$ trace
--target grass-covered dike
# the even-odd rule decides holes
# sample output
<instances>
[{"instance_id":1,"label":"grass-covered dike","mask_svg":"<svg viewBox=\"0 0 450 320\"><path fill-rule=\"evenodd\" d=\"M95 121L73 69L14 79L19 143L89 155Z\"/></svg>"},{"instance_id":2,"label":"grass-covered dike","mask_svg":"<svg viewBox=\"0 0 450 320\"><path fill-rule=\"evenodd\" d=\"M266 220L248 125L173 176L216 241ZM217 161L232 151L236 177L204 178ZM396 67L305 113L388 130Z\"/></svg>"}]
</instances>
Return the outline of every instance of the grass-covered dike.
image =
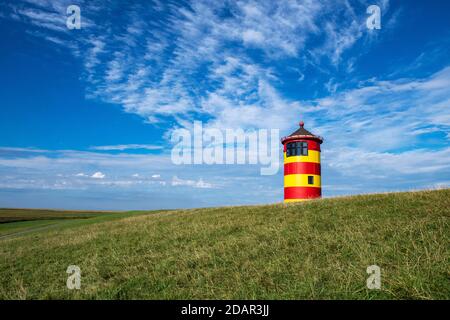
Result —
<instances>
[{"instance_id":1,"label":"grass-covered dike","mask_svg":"<svg viewBox=\"0 0 450 320\"><path fill-rule=\"evenodd\" d=\"M0 210L0 275L0 299L450 299L449 243L450 189L430 191L367 195L325 199L287 205L283 204L186 210L137 212L85 212L79 213L52 212L39 215L39 211ZM381 268L381 290L370 290L366 288L367 266L376 264ZM82 274L80 290L69 290L66 286L67 275L66 270L69 265L79 265Z\"/></svg>"}]
</instances>

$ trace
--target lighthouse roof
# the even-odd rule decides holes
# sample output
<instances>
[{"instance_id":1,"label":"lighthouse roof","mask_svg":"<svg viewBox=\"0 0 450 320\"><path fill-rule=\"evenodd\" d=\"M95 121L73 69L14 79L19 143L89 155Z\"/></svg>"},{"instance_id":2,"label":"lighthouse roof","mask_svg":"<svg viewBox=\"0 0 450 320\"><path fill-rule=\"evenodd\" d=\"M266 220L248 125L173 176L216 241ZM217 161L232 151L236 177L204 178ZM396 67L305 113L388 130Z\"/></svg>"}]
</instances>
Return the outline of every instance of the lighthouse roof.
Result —
<instances>
[{"instance_id":1,"label":"lighthouse roof","mask_svg":"<svg viewBox=\"0 0 450 320\"><path fill-rule=\"evenodd\" d=\"M281 139L281 141L284 145L285 142L297 139L304 139L315 140L320 143L324 142L323 141L323 138L312 133L304 128L304 122L300 120L299 126L301 127L288 136Z\"/></svg>"},{"instance_id":2,"label":"lighthouse roof","mask_svg":"<svg viewBox=\"0 0 450 320\"><path fill-rule=\"evenodd\" d=\"M304 135L307 136L314 136L311 132L305 129L303 128L305 127L300 127L300 128L296 130L296 131L289 135L290 136Z\"/></svg>"}]
</instances>

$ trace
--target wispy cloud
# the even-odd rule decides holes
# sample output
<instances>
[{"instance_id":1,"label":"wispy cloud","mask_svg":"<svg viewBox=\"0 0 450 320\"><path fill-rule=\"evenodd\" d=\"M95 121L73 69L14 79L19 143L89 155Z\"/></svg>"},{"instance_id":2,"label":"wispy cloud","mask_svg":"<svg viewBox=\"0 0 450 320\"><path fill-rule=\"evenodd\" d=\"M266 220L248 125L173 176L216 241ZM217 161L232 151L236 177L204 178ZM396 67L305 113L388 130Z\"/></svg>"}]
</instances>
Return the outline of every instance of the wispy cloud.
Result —
<instances>
[{"instance_id":1,"label":"wispy cloud","mask_svg":"<svg viewBox=\"0 0 450 320\"><path fill-rule=\"evenodd\" d=\"M214 188L213 184L205 182L201 177L198 181L186 179L181 179L176 176L173 176L171 183L172 186L187 186L197 188L205 189Z\"/></svg>"},{"instance_id":2,"label":"wispy cloud","mask_svg":"<svg viewBox=\"0 0 450 320\"><path fill-rule=\"evenodd\" d=\"M0 154L0 202L7 203L7 196L1 192L11 190L21 190L22 194L33 194L42 190L51 190L65 192L83 192L84 196L91 195L112 194L110 204L104 204L109 208L116 208L113 203L121 208L136 208L138 202L141 208L177 207L247 203L262 202L254 196L263 193L268 195L266 202L277 201L281 193L268 191L278 189L273 182L276 177L268 177L265 181L266 186L261 192L261 181L255 176L259 171L258 167L218 166L195 167L191 166L179 166L172 164L169 156L164 154L140 154L126 153L114 154L102 152L87 152L72 150L53 150L44 154L28 153L17 154L15 150L8 154ZM245 195L248 199L243 201L235 198L236 191ZM119 205L121 195L127 193L127 201ZM243 178L246 182L245 186L240 182ZM239 186L234 185L238 182ZM197 192L201 189L202 193Z\"/></svg>"},{"instance_id":3,"label":"wispy cloud","mask_svg":"<svg viewBox=\"0 0 450 320\"><path fill-rule=\"evenodd\" d=\"M70 2L30 1L28 5L12 10L18 16L40 28L40 32L50 42L70 47L83 64L88 97L122 105L127 112L139 114L152 123L173 119L181 125L193 118L210 117L214 123L221 123L230 116L233 120L240 119L241 124L247 126L262 123L265 118L273 127L284 128L284 123L275 114L288 108L299 109L297 104L285 99L276 88L280 80L272 64L295 57L305 65L315 64L324 56L332 68L341 62L341 55L367 34L363 32L365 11L357 13L347 1L259 1L217 2L194 0L187 5L156 3L145 5L138 3L128 6L122 17L124 24L119 26L108 17L114 17L112 10L92 1L80 3L83 21L82 36L69 32L65 26L65 10ZM96 25L90 22L101 15L103 23ZM265 60L255 59L254 49L261 53ZM387 7L387 1L383 1L383 6Z\"/></svg>"},{"instance_id":4,"label":"wispy cloud","mask_svg":"<svg viewBox=\"0 0 450 320\"><path fill-rule=\"evenodd\" d=\"M313 124L323 136L329 136L333 147L340 147L352 145L364 150L393 151L399 148L408 148L421 147L419 137L425 134L433 132L444 136L450 131L450 94L447 89L450 85L450 67L446 67L428 77L420 79L408 79L402 78L390 81L382 80L374 80L361 84L359 88L342 91L333 95L313 101L307 109L307 114L314 114L316 119L325 119L322 124L317 122ZM447 145L442 142L443 137L435 137L435 147ZM428 148L433 146L433 141L428 140L426 144L422 146Z\"/></svg>"},{"instance_id":5,"label":"wispy cloud","mask_svg":"<svg viewBox=\"0 0 450 320\"><path fill-rule=\"evenodd\" d=\"M90 147L91 150L104 151L115 151L134 150L140 149L151 150L159 150L163 149L163 147L158 145L140 144L128 144L124 145L114 145L100 146L96 146Z\"/></svg>"}]
</instances>

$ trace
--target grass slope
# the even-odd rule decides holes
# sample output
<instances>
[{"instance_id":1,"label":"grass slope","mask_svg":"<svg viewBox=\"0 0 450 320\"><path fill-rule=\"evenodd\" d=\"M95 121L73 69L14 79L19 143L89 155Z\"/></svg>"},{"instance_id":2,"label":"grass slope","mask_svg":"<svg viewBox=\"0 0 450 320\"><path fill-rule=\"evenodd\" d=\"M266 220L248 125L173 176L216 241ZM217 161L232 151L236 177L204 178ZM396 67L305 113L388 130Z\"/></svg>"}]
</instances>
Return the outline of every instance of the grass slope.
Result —
<instances>
[{"instance_id":1,"label":"grass slope","mask_svg":"<svg viewBox=\"0 0 450 320\"><path fill-rule=\"evenodd\" d=\"M450 299L449 245L450 189L445 190L359 196L312 201L300 204L218 208L159 212L133 212L110 214L67 222L66 227L56 227L0 240L0 299L39 299L43 298L84 299L185 299L189 298L246 299ZM381 290L367 290L366 285L366 267L374 263L382 268ZM66 289L66 270L69 265L78 265L82 270L81 290Z\"/></svg>"},{"instance_id":2,"label":"grass slope","mask_svg":"<svg viewBox=\"0 0 450 320\"><path fill-rule=\"evenodd\" d=\"M122 218L144 214L148 214L148 212L140 212L136 211L124 212L91 212L87 213L83 212L59 211L59 212L54 211L48 216L41 211L48 211L46 210L37 210L21 209L22 213L15 213L12 215L9 209L0 209L0 239L20 236L24 234L48 229L56 228L61 229L107 221L111 221ZM15 220L19 216L21 217L17 220Z\"/></svg>"}]
</instances>

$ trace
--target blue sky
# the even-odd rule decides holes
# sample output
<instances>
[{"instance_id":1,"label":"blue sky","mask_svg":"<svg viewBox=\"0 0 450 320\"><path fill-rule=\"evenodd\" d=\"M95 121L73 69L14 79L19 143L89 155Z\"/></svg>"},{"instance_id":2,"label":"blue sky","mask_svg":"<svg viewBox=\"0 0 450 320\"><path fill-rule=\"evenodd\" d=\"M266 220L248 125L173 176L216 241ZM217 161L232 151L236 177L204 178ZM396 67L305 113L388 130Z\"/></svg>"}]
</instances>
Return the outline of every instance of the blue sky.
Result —
<instances>
[{"instance_id":1,"label":"blue sky","mask_svg":"<svg viewBox=\"0 0 450 320\"><path fill-rule=\"evenodd\" d=\"M283 201L283 168L274 176L261 176L257 165L173 165L170 159L170 134L175 128L191 128L194 120L202 120L205 126L214 128L279 129L282 136L296 130L299 119L303 119L307 129L324 137L322 157L324 196L446 187L450 186L450 2L443 1L100 1L0 0L0 207L37 207L79 209L149 209L268 203ZM81 8L81 30L68 30L66 8L73 3ZM381 8L381 30L366 28L367 7L374 4Z\"/></svg>"}]
</instances>

